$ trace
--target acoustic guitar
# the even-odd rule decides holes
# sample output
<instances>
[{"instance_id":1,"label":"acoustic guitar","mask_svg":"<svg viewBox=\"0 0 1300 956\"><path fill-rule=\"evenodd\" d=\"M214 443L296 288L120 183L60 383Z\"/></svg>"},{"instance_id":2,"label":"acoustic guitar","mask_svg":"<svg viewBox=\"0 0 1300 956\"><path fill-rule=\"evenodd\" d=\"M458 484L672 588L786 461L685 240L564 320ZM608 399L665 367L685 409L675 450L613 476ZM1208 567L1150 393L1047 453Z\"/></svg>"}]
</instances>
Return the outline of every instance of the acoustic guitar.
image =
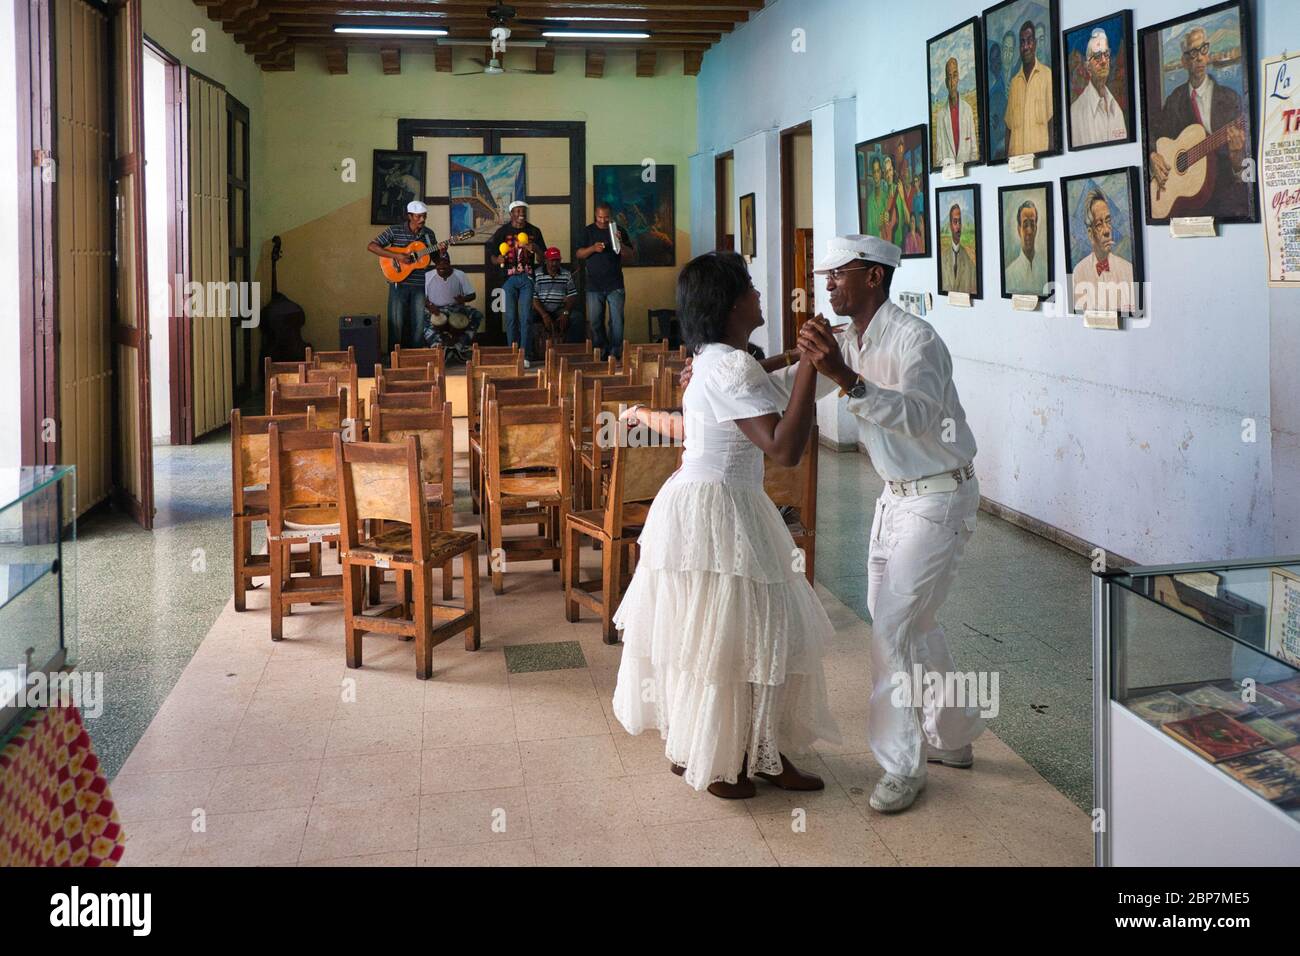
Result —
<instances>
[{"instance_id":1,"label":"acoustic guitar","mask_svg":"<svg viewBox=\"0 0 1300 956\"><path fill-rule=\"evenodd\" d=\"M470 230L458 234L440 242L435 249L431 248L423 241L417 241L404 246L387 246L388 251L400 253L416 257L408 261L402 262L386 257L380 258L380 268L388 282L398 283L404 280L415 270L429 267L432 263L432 257L435 251L440 253L450 245L466 241L473 238L474 232Z\"/></svg>"},{"instance_id":2,"label":"acoustic guitar","mask_svg":"<svg viewBox=\"0 0 1300 956\"><path fill-rule=\"evenodd\" d=\"M1203 208L1210 198L1215 180L1214 171L1215 153L1226 144L1229 130L1236 128L1244 130L1244 114L1210 135L1200 123L1189 125L1175 140L1165 137L1159 138L1154 151L1169 164L1170 170L1163 190L1153 175L1150 184L1151 214L1156 220L1169 218L1175 205L1181 200L1181 211L1192 211Z\"/></svg>"}]
</instances>

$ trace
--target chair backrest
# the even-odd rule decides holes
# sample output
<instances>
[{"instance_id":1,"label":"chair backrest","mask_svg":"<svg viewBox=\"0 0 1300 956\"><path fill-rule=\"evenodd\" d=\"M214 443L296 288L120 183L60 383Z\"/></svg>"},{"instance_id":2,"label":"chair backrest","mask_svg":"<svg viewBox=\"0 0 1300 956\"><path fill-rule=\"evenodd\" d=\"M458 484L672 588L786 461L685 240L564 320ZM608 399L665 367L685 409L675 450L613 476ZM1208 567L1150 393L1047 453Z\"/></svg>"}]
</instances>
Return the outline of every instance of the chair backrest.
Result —
<instances>
[{"instance_id":1,"label":"chair backrest","mask_svg":"<svg viewBox=\"0 0 1300 956\"><path fill-rule=\"evenodd\" d=\"M444 402L433 410L396 408L386 405L383 399L375 409L370 428L371 442L392 444L405 442L408 437L414 436L419 440L422 482L441 485L450 490L453 476L453 454L454 436L451 404Z\"/></svg>"},{"instance_id":2,"label":"chair backrest","mask_svg":"<svg viewBox=\"0 0 1300 956\"><path fill-rule=\"evenodd\" d=\"M798 509L801 523L809 530L815 529L819 438L817 428L814 424L809 439L809 444L800 459L799 463L792 467L779 465L769 457L764 457L764 490L778 508L793 506Z\"/></svg>"},{"instance_id":3,"label":"chair backrest","mask_svg":"<svg viewBox=\"0 0 1300 956\"><path fill-rule=\"evenodd\" d=\"M443 376L441 371L434 363L426 363L422 365L412 365L400 368L386 368L377 364L375 371L375 382L412 382L416 381L427 382L442 382Z\"/></svg>"},{"instance_id":4,"label":"chair backrest","mask_svg":"<svg viewBox=\"0 0 1300 956\"><path fill-rule=\"evenodd\" d=\"M484 401L485 405L496 400L501 406L534 405L549 405L550 394L548 389L534 387L530 388L517 388L511 387L498 389L499 381L488 380L486 384Z\"/></svg>"},{"instance_id":5,"label":"chair backrest","mask_svg":"<svg viewBox=\"0 0 1300 956\"><path fill-rule=\"evenodd\" d=\"M612 447L613 442L608 440L614 432L609 426L618 419L623 409L635 404L654 405L654 385L622 385L597 382L591 394L589 412L594 445L603 448ZM602 415L613 417L602 419Z\"/></svg>"},{"instance_id":6,"label":"chair backrest","mask_svg":"<svg viewBox=\"0 0 1300 956\"><path fill-rule=\"evenodd\" d=\"M591 430L594 420L592 410L592 398L595 386L598 382L606 386L623 385L631 384L630 375L623 373L589 373L578 370L573 374L572 391L570 397L574 411L573 434L580 437Z\"/></svg>"},{"instance_id":7,"label":"chair backrest","mask_svg":"<svg viewBox=\"0 0 1300 956\"><path fill-rule=\"evenodd\" d=\"M268 355L264 360L263 378L265 399L265 414L271 414L270 404L273 387L278 382L298 384L304 380L306 364L302 362L273 362Z\"/></svg>"},{"instance_id":8,"label":"chair backrest","mask_svg":"<svg viewBox=\"0 0 1300 956\"><path fill-rule=\"evenodd\" d=\"M355 346L348 346L347 350L331 351L314 351L309 345L306 349L305 363L309 366L317 369L338 368L356 365Z\"/></svg>"},{"instance_id":9,"label":"chair backrest","mask_svg":"<svg viewBox=\"0 0 1300 956\"><path fill-rule=\"evenodd\" d=\"M482 394L485 380L489 378L519 378L524 376L523 354L517 350L510 353L509 361L503 361L498 358L488 358L486 362L479 362L472 358L466 365L467 405L467 418L471 433L478 431L480 427Z\"/></svg>"},{"instance_id":10,"label":"chair backrest","mask_svg":"<svg viewBox=\"0 0 1300 956\"><path fill-rule=\"evenodd\" d=\"M304 383L315 384L335 379L339 387L347 389L349 401L348 410L349 417L355 418L359 416L356 404L359 399L357 368L355 364L340 364L317 367L306 366L304 374ZM327 355L339 353L322 353Z\"/></svg>"},{"instance_id":11,"label":"chair backrest","mask_svg":"<svg viewBox=\"0 0 1300 956\"><path fill-rule=\"evenodd\" d=\"M503 472L525 469L552 471L558 478L563 501L569 498L570 457L566 432L569 412L567 398L557 406L522 405L518 406L504 406L495 401L488 405L484 449L490 482L497 484Z\"/></svg>"},{"instance_id":12,"label":"chair backrest","mask_svg":"<svg viewBox=\"0 0 1300 956\"><path fill-rule=\"evenodd\" d=\"M277 423L272 422L268 428L269 471L268 486L270 503L268 529L277 535L284 531L285 511L292 508L337 508L338 488L333 452L334 441L342 436L333 431L304 429L281 431Z\"/></svg>"},{"instance_id":13,"label":"chair backrest","mask_svg":"<svg viewBox=\"0 0 1300 956\"><path fill-rule=\"evenodd\" d=\"M428 556L427 511L421 484L421 448L419 439L413 435L395 443L345 442L335 435L332 452L339 497L341 550L345 553L357 547L360 522L369 519L406 523L411 527L413 555L419 560Z\"/></svg>"},{"instance_id":14,"label":"chair backrest","mask_svg":"<svg viewBox=\"0 0 1300 956\"><path fill-rule=\"evenodd\" d=\"M300 384L276 381L273 385L273 405L276 396L282 399L328 399L338 394L340 388L336 370L330 370L324 380L310 381ZM313 370L307 369L306 373L310 376Z\"/></svg>"},{"instance_id":15,"label":"chair backrest","mask_svg":"<svg viewBox=\"0 0 1300 956\"><path fill-rule=\"evenodd\" d=\"M399 345L395 345L392 354L392 368L397 369L419 367L430 364L434 365L440 376L445 370L445 350L440 346L428 348L412 348L404 349Z\"/></svg>"},{"instance_id":16,"label":"chair backrest","mask_svg":"<svg viewBox=\"0 0 1300 956\"><path fill-rule=\"evenodd\" d=\"M684 389L680 383L681 365L666 364L660 371L657 392L655 406L672 409L681 408L684 400Z\"/></svg>"},{"instance_id":17,"label":"chair backrest","mask_svg":"<svg viewBox=\"0 0 1300 956\"><path fill-rule=\"evenodd\" d=\"M390 410L397 409L420 409L432 411L439 407L444 401L440 389L435 387L409 392L387 392L381 393L376 389L371 389L369 405L371 420L373 421L381 406Z\"/></svg>"},{"instance_id":18,"label":"chair backrest","mask_svg":"<svg viewBox=\"0 0 1300 956\"><path fill-rule=\"evenodd\" d=\"M516 356L521 358L519 344L503 346L483 346L475 342L471 349L471 360L475 365L501 364L495 360L502 358L508 358L512 362Z\"/></svg>"},{"instance_id":19,"label":"chair backrest","mask_svg":"<svg viewBox=\"0 0 1300 956\"><path fill-rule=\"evenodd\" d=\"M682 446L669 444L650 444L630 445L627 441L627 432L625 429L614 447L610 482L604 505L604 529L611 538L620 538L623 529L627 505L652 501L666 481L679 468Z\"/></svg>"},{"instance_id":20,"label":"chair backrest","mask_svg":"<svg viewBox=\"0 0 1300 956\"><path fill-rule=\"evenodd\" d=\"M606 361L586 360L576 359L570 356L561 355L559 358L558 371L556 375L548 379L547 385L556 397L562 396L568 398L573 395L574 374L579 371L589 374L614 374L618 372L616 360L612 357Z\"/></svg>"},{"instance_id":21,"label":"chair backrest","mask_svg":"<svg viewBox=\"0 0 1300 956\"><path fill-rule=\"evenodd\" d=\"M231 414L232 485L234 512L239 514L244 512L244 494L246 489L268 485L269 479L268 426L273 422L286 431L306 429L308 425L308 416L304 414L282 415L245 416L236 408Z\"/></svg>"},{"instance_id":22,"label":"chair backrest","mask_svg":"<svg viewBox=\"0 0 1300 956\"><path fill-rule=\"evenodd\" d=\"M291 414L306 414L309 408L315 408L315 427L330 430L341 429L346 418L348 399L347 388L340 387L336 394L320 398L289 398L278 390L272 393L272 415Z\"/></svg>"},{"instance_id":23,"label":"chair backrest","mask_svg":"<svg viewBox=\"0 0 1300 956\"><path fill-rule=\"evenodd\" d=\"M596 360L600 357L598 350L594 348L590 339L580 343L548 343L544 365L547 381L558 372L559 359L562 355L585 360Z\"/></svg>"}]
</instances>

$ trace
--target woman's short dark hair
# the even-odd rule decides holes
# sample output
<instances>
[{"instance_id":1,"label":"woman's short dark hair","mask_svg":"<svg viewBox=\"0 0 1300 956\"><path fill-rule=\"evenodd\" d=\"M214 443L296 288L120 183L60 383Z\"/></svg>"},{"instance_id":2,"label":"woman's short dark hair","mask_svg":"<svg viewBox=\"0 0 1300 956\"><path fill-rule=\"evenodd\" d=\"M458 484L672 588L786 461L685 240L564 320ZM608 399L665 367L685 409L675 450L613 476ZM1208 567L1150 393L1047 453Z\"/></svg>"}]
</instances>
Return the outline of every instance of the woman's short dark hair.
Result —
<instances>
[{"instance_id":1,"label":"woman's short dark hair","mask_svg":"<svg viewBox=\"0 0 1300 956\"><path fill-rule=\"evenodd\" d=\"M725 335L728 319L737 301L753 287L743 258L733 251L712 251L694 258L682 269L677 281L677 308L683 340L691 354L696 354L705 345L721 341Z\"/></svg>"}]
</instances>

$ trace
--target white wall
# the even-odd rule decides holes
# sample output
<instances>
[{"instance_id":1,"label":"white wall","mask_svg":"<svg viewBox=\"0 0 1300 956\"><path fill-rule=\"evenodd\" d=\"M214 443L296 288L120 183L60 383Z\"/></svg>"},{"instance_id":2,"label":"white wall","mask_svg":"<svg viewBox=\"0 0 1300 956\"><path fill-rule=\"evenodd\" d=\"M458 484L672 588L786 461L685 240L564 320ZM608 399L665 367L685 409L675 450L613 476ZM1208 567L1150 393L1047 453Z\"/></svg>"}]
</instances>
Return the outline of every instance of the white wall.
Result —
<instances>
[{"instance_id":1,"label":"white wall","mask_svg":"<svg viewBox=\"0 0 1300 956\"><path fill-rule=\"evenodd\" d=\"M16 411L20 406L21 393L19 320L17 188L18 180L16 138L17 134L14 17L15 13L13 0L0 0L0 407L13 414L0 415L0 468L15 467L21 462L21 420Z\"/></svg>"},{"instance_id":2,"label":"white wall","mask_svg":"<svg viewBox=\"0 0 1300 956\"><path fill-rule=\"evenodd\" d=\"M1079 319L1015 313L999 295L996 255L984 255L984 299L971 311L938 306L928 317L951 348L959 390L980 447L977 463L985 496L1123 555L1150 562L1238 557L1300 550L1297 534L1300 401L1293 377L1300 355L1296 292L1266 289L1260 225L1223 225L1218 239L1174 241L1162 227L1145 228L1150 326L1117 332L1086 330ZM779 211L775 150L753 146L811 117L814 121L814 217L818 243L836 232L857 232L856 207L843 179L853 176L853 143L926 121L926 39L981 11L968 0L937 0L905 6L885 0L778 0L707 52L698 82L699 151L692 188L712 192L712 154L736 148L736 193L758 192L760 250L777 234ZM983 249L997 250L997 187L1141 163L1140 143L1044 158L1036 172L1014 177L1005 167L972 167L970 181L981 185ZM1256 0L1257 57L1300 47L1300 5L1284 0ZM896 276L894 290L936 291L933 257L905 262ZM1135 29L1188 12L1188 0L1133 0ZM1062 29L1109 12L1086 0L1059 0ZM752 271L768 302L781 292L775 255L766 255ZM837 124L825 105L854 98L852 126ZM1063 239L1055 223L1052 239L1058 274L1063 273ZM1256 420L1259 441L1241 441L1243 418ZM806 31L806 53L792 51L792 30ZM705 215L712 204L695 195L692 214ZM701 238L712 228L712 219L692 226ZM828 167L826 143L835 145Z\"/></svg>"}]
</instances>

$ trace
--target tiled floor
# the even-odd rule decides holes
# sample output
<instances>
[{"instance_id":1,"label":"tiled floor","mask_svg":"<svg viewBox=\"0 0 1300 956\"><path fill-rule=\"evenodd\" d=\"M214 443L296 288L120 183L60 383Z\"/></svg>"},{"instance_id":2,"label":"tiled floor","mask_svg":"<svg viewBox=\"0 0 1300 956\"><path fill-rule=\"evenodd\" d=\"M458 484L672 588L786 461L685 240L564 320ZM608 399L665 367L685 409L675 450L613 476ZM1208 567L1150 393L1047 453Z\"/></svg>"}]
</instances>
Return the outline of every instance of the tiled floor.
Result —
<instances>
[{"instance_id":1,"label":"tiled floor","mask_svg":"<svg viewBox=\"0 0 1300 956\"><path fill-rule=\"evenodd\" d=\"M611 716L610 703L621 647L602 644L597 621L565 622L557 576L546 563L514 564L503 597L483 588L483 649L470 654L455 637L435 650L433 680L416 681L412 645L385 636L367 638L365 668L350 672L344 665L338 607L303 608L285 621L285 642L269 641L265 591L252 592L244 615L226 605L114 782L113 789L128 837L126 864L617 864L1091 864L1090 819L999 738L988 733L977 741L974 771L935 768L917 805L899 817L881 817L865 805L878 772L865 738L869 626L835 591L852 594L848 572L818 590L838 630L826 662L830 697L845 739L807 762L828 784L823 793L787 794L760 782L756 798L732 803L694 792L670 772L656 736L629 737ZM836 535L828 534L818 571L835 568ZM584 667L570 651L523 647L576 641ZM861 457L824 455L823 468L840 461L867 467ZM827 501L837 496L823 485L821 521L835 520ZM862 542L846 526L843 541Z\"/></svg>"}]
</instances>

